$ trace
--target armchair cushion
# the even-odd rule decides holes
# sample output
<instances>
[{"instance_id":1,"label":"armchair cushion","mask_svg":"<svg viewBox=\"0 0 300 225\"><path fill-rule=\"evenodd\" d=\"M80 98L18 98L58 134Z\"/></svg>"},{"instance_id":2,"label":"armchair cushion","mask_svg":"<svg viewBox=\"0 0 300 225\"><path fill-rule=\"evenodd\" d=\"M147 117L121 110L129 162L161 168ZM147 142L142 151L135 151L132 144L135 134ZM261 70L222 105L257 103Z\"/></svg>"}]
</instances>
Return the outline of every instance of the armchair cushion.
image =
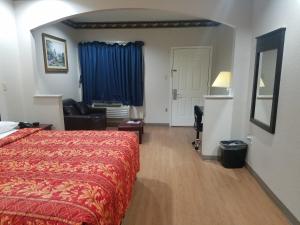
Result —
<instances>
[{"instance_id":1,"label":"armchair cushion","mask_svg":"<svg viewBox=\"0 0 300 225\"><path fill-rule=\"evenodd\" d=\"M76 107L79 111L81 115L86 115L90 113L90 111L87 105L83 102L76 102Z\"/></svg>"},{"instance_id":2,"label":"armchair cushion","mask_svg":"<svg viewBox=\"0 0 300 225\"><path fill-rule=\"evenodd\" d=\"M80 115L80 113L73 105L69 105L67 106L63 106L63 110L65 115Z\"/></svg>"}]
</instances>

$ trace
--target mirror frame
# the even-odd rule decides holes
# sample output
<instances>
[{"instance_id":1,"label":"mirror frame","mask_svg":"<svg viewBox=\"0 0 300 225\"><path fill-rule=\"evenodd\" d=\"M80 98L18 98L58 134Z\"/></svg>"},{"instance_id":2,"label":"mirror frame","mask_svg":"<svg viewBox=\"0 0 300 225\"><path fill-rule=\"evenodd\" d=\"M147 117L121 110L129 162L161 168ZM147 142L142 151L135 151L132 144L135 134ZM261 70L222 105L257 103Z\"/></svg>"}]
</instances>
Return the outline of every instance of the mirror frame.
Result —
<instances>
[{"instance_id":1,"label":"mirror frame","mask_svg":"<svg viewBox=\"0 0 300 225\"><path fill-rule=\"evenodd\" d=\"M280 86L280 82L282 63L284 43L285 34L286 28L280 28L278 29L258 37L257 38L255 63L254 72L254 76L252 94L251 112L250 117L250 121L265 130L273 134L275 133L276 121L278 103L278 99ZM273 100L272 104L271 113L270 124L266 124L256 119L255 118L255 111L257 92L257 87L260 57L261 52L270 50L274 50L277 49L277 55L275 72L273 92Z\"/></svg>"}]
</instances>

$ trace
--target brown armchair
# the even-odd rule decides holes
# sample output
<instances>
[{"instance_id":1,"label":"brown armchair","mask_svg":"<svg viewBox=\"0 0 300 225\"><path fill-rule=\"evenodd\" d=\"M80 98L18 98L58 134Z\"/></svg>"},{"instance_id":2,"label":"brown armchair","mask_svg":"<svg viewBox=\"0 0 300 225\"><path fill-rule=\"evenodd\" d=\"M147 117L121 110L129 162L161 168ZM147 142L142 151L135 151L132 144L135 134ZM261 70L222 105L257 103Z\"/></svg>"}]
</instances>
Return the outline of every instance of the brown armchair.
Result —
<instances>
[{"instance_id":1,"label":"brown armchair","mask_svg":"<svg viewBox=\"0 0 300 225\"><path fill-rule=\"evenodd\" d=\"M64 115L65 129L68 130L105 130L106 128L106 109L104 108L100 109L96 109L89 106L82 102L76 102L75 100L71 99L66 99L64 100L63 101L63 107Z\"/></svg>"}]
</instances>

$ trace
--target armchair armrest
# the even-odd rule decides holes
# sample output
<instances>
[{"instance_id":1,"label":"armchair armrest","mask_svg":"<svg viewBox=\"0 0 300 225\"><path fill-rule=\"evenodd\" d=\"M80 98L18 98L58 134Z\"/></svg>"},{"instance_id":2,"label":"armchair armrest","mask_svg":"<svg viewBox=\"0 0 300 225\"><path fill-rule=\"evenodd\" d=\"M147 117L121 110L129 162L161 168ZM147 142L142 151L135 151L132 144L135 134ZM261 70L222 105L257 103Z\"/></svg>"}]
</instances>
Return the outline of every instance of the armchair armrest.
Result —
<instances>
[{"instance_id":1,"label":"armchair armrest","mask_svg":"<svg viewBox=\"0 0 300 225\"><path fill-rule=\"evenodd\" d=\"M91 113L96 113L94 114L98 113L101 114L105 114L106 116L106 108L95 108L91 106L88 106L90 114Z\"/></svg>"}]
</instances>

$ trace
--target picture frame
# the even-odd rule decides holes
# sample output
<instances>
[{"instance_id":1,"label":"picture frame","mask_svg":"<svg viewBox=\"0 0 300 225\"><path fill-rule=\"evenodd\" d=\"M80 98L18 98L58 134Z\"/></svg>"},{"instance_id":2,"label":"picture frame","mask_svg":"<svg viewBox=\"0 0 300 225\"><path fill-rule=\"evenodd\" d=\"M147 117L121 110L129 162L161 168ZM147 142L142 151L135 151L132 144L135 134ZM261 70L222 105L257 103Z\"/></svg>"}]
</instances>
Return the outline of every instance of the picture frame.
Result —
<instances>
[{"instance_id":1,"label":"picture frame","mask_svg":"<svg viewBox=\"0 0 300 225\"><path fill-rule=\"evenodd\" d=\"M45 72L48 73L64 73L68 72L68 62L67 47L67 43L65 39L60 38L44 33L42 33L42 38L43 50L44 60Z\"/></svg>"}]
</instances>

